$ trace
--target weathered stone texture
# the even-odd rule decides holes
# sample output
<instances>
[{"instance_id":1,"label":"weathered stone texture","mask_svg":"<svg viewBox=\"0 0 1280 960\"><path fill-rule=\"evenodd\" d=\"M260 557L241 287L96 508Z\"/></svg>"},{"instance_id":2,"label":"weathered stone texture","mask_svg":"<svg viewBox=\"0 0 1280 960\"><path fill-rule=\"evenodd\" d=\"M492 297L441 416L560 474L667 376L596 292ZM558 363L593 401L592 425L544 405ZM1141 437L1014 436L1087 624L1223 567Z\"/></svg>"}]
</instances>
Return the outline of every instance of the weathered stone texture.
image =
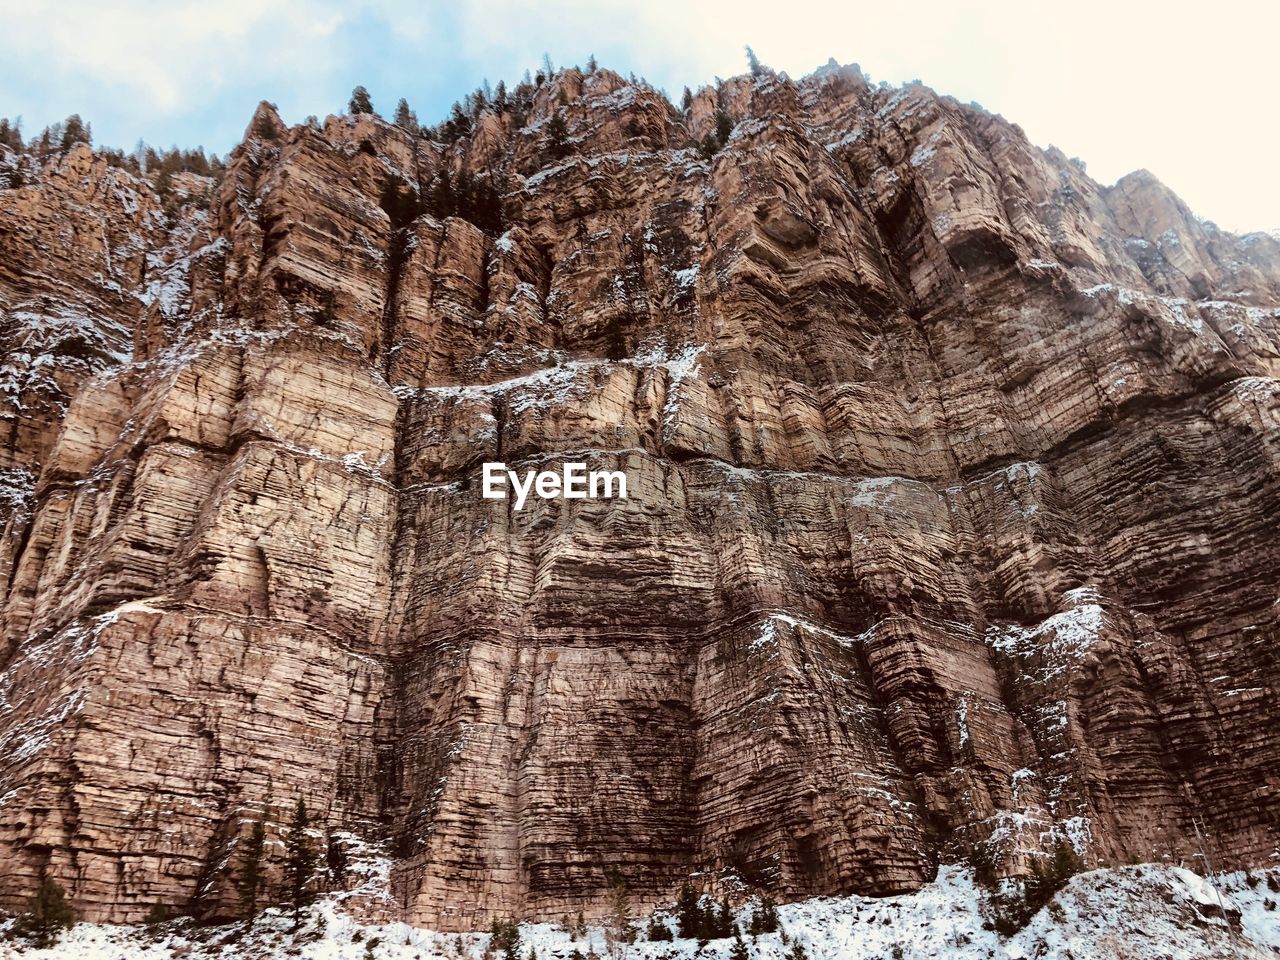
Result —
<instances>
[{"instance_id":1,"label":"weathered stone texture","mask_svg":"<svg viewBox=\"0 0 1280 960\"><path fill-rule=\"evenodd\" d=\"M0 907L21 904L43 868L65 885L83 917L140 920L156 901L229 916L235 844L259 815L277 840L294 798L303 795L325 833L358 837L389 855L393 912L418 922L468 929L497 915L601 914L613 869L640 905L669 899L690 874L713 889L730 870L783 896L913 890L943 862L982 852L1010 875L1065 836L1094 863L1188 857L1198 819L1219 865L1265 863L1280 842L1280 741L1276 740L1280 470L1280 251L1269 236L1234 237L1198 220L1148 173L1103 188L1057 150L1039 151L1012 124L919 87L871 87L856 68L828 67L803 80L739 77L695 96L688 114L609 71L564 71L538 88L523 126L490 110L448 147L366 115L289 128L264 104L205 212L190 204L168 223L152 188L78 146L21 189L0 191L0 414L8 426L0 464L0 859ZM481 499L479 465L491 459L522 469L579 460L628 474L629 500L511 502ZM388 179L423 190L442 169L502 186L507 230L495 237L459 216L396 222L381 205ZM569 128L570 156L549 158L545 122L558 109ZM699 152L722 110L734 131L712 159Z\"/></svg>"}]
</instances>

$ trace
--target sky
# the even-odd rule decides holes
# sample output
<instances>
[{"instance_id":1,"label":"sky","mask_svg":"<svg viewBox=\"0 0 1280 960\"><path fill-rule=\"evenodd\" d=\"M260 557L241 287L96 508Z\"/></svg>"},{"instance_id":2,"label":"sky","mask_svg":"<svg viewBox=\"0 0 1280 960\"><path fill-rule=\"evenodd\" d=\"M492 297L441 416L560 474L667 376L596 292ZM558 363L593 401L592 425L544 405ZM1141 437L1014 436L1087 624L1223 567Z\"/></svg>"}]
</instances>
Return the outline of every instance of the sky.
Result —
<instances>
[{"instance_id":1,"label":"sky","mask_svg":"<svg viewBox=\"0 0 1280 960\"><path fill-rule=\"evenodd\" d=\"M486 79L514 81L549 53L555 65L583 64L593 52L603 67L642 75L671 94L744 71L743 45L751 44L764 62L799 78L829 60L859 63L875 82L921 80L939 92L977 103L1021 125L1032 141L1083 158L1092 177L1107 185L1131 170L1146 167L1184 198L1196 214L1237 232L1280 229L1280 191L1274 181L1280 153L1280 76L1273 65L1280 6L1260 0L1163 0L1079 0L1049 3L1039 0L820 2L809 0L638 0L625 4L593 0L120 0L0 0L0 19L7 35L0 63L0 115L21 116L28 134L75 111L92 123L96 143L131 148L140 138L156 146L201 146L222 153L239 141L259 99L275 102L289 123L342 110L354 84L367 86L379 111L389 114L404 96L425 124L443 119L451 103Z\"/></svg>"}]
</instances>

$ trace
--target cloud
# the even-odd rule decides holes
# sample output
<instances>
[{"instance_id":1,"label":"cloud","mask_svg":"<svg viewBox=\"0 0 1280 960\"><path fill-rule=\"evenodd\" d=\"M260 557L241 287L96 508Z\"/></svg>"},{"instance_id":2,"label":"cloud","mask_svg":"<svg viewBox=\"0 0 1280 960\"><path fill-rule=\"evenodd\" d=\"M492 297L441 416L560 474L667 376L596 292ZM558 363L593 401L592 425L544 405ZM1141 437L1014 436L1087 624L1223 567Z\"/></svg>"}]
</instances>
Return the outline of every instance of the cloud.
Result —
<instances>
[{"instance_id":1,"label":"cloud","mask_svg":"<svg viewBox=\"0 0 1280 960\"><path fill-rule=\"evenodd\" d=\"M841 62L857 61L876 78L897 82L919 78L941 92L976 101L1018 123L1042 146L1052 143L1087 160L1091 174L1107 183L1136 168L1148 167L1182 195L1198 213L1236 230L1280 228L1280 193L1270 185L1280 136L1270 118L1276 86L1271 49L1280 30L1280 15L1273 6L1241 0L1222 0L1212 6L1083 0L1067 5L1008 0L973 2L864 3L654 0L624 7L580 0L545 0L535 8L515 0L474 0L461 5L459 42L468 62L512 68L536 61L544 49L573 63L594 50L609 65L619 61L671 91L743 70L742 44L751 43L766 63L800 76L833 56Z\"/></svg>"},{"instance_id":2,"label":"cloud","mask_svg":"<svg viewBox=\"0 0 1280 960\"><path fill-rule=\"evenodd\" d=\"M274 99L290 120L339 109L354 83L365 83L386 108L406 95L424 120L436 118L483 77L515 79L547 50L557 62L583 63L592 52L606 65L643 75L671 92L743 71L745 42L773 66L799 76L831 58L858 62L878 80L921 79L942 92L977 101L1021 124L1033 140L1085 158L1094 176L1106 183L1134 168L1149 167L1197 210L1231 229L1280 228L1280 193L1270 185L1280 134L1269 120L1275 88L1270 49L1280 18L1270 6L1246 0L1220 0L1210 9L1185 5L1085 0L1068 5L1005 0L970 3L921 0L914 4L733 0L658 0L626 5L587 0L431 0L119 0L111 5L80 0L30 0L6 14L7 59L0 67L1 112L27 114L28 130L77 111L93 121L100 141L129 144L136 138L226 148L238 138L258 98Z\"/></svg>"},{"instance_id":3,"label":"cloud","mask_svg":"<svg viewBox=\"0 0 1280 960\"><path fill-rule=\"evenodd\" d=\"M268 32L287 38L308 26L304 5L286 3L269 6L249 0L223 0L216 4L186 0L167 3L103 4L78 0L36 0L17 9L6 18L11 37L26 57L47 64L63 76L110 87L125 95L144 98L151 109L172 110L188 98L215 92L220 84L208 82L218 67L224 75L263 52ZM286 42L276 46L277 70L295 69L300 65L295 44Z\"/></svg>"}]
</instances>

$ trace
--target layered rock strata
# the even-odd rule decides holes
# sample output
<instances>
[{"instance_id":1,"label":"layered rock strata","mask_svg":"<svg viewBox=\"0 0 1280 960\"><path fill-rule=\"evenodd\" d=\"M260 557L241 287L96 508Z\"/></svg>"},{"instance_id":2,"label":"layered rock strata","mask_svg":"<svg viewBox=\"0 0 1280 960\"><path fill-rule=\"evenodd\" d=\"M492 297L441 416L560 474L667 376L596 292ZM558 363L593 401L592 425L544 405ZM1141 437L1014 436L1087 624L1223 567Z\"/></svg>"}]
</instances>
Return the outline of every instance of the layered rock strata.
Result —
<instances>
[{"instance_id":1,"label":"layered rock strata","mask_svg":"<svg viewBox=\"0 0 1280 960\"><path fill-rule=\"evenodd\" d=\"M714 890L732 873L786 898L837 892L884 894L918 889L942 863L975 856L1014 876L1061 839L1096 864L1187 858L1206 852L1222 865L1269 864L1280 838L1280 740L1276 739L1280 452L1280 244L1267 235L1232 236L1199 219L1146 172L1104 188L1058 151L1034 148L1014 124L921 87L871 86L854 66L804 77L740 77L699 93L687 111L609 71L563 71L540 87L525 123L491 111L447 148L365 114L290 128L263 105L206 211L191 203L167 219L152 187L78 146L0 198L0 417L0 585L0 907L17 908L47 870L86 918L137 921L158 901L213 917L234 915L236 845L259 817L278 841L296 796L317 814L320 835L384 849L394 897L368 909L451 930L502 916L600 915L615 870L639 905L669 900L687 876ZM479 464L496 459L521 468L578 460L627 472L628 500L533 501L523 510L479 496ZM388 181L423 190L446 169L502 188L505 232L495 236L458 217L394 222L383 207ZM557 111L568 124L570 155L550 160L546 120ZM720 110L734 126L721 151L701 152Z\"/></svg>"}]
</instances>

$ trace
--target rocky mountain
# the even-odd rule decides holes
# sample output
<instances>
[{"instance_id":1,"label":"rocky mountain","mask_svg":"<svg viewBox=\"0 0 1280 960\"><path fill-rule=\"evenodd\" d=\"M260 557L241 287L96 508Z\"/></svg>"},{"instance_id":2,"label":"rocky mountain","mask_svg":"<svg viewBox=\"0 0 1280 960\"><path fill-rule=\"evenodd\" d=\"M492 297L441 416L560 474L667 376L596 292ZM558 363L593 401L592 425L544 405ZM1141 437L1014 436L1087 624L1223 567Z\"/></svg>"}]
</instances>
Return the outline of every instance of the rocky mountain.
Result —
<instances>
[{"instance_id":1,"label":"rocky mountain","mask_svg":"<svg viewBox=\"0 0 1280 960\"><path fill-rule=\"evenodd\" d=\"M799 81L765 71L701 90L685 108L608 70L564 70L529 91L528 115L488 108L447 144L363 113L288 127L263 103L218 184L188 175L168 195L81 144L43 164L0 153L22 184L0 190L0 862L0 908L19 909L47 873L86 919L138 922L159 902L211 919L236 917L235 860L255 821L265 822L270 877L279 878L288 816L299 796L313 813L317 844L385 855L389 896L364 903L370 916L460 931L500 918L602 917L618 876L638 908L671 902L687 877L717 895L733 877L790 901L820 894L892 895L924 888L945 864L972 862L990 879L1024 876L1066 844L1090 866L1162 861L1235 870L1272 864L1280 837L1280 593L1280 241L1218 231L1144 171L1105 188L1059 151L1036 149L1013 123L915 84L893 89L833 64ZM626 473L628 499L512 502L481 497L481 463L527 468L577 461ZM428 210L446 172L502 193L499 228Z\"/></svg>"}]
</instances>

